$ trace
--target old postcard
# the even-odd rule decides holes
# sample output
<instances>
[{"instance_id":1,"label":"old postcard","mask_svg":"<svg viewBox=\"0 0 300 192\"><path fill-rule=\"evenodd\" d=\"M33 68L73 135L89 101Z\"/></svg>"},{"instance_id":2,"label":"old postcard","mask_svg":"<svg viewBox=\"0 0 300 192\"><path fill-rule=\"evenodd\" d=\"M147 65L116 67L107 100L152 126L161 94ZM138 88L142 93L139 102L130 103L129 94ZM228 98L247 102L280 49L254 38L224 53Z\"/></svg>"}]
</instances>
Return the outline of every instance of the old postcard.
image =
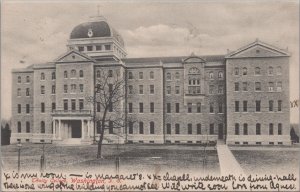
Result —
<instances>
[{"instance_id":1,"label":"old postcard","mask_svg":"<svg viewBox=\"0 0 300 192\"><path fill-rule=\"evenodd\" d=\"M1 191L299 191L299 162L300 158L299 131L299 1L291 1L236 1L64 1L13 1L3 0L1 7Z\"/></svg>"}]
</instances>

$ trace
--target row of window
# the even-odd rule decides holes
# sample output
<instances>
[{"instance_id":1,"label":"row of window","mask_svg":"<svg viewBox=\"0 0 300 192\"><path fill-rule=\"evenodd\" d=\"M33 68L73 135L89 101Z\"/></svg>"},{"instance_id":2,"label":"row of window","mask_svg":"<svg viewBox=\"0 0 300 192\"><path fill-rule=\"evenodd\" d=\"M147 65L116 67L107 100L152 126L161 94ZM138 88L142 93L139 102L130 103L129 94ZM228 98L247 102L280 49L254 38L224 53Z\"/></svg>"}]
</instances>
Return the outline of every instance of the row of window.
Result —
<instances>
[{"instance_id":1,"label":"row of window","mask_svg":"<svg viewBox=\"0 0 300 192\"><path fill-rule=\"evenodd\" d=\"M153 85L149 85L149 94L154 94L155 92L155 86ZM128 88L128 94L134 94L133 85L129 85ZM141 94L144 94L144 85L139 85L139 92L137 93Z\"/></svg>"},{"instance_id":2,"label":"row of window","mask_svg":"<svg viewBox=\"0 0 300 192\"><path fill-rule=\"evenodd\" d=\"M187 113L192 113L196 112L197 113L201 113L202 111L202 107L201 103L196 103L195 107L194 108L192 103L187 103ZM218 113L223 113L224 111L224 106L222 102L218 103ZM215 106L214 102L210 102L212 103L209 103L209 113L214 113L214 104ZM175 113L180 113L180 105L179 103L175 103ZM166 109L166 113L171 113L171 103L167 103Z\"/></svg>"},{"instance_id":3,"label":"row of window","mask_svg":"<svg viewBox=\"0 0 300 192\"><path fill-rule=\"evenodd\" d=\"M111 50L111 45L107 44L105 45L99 45L91 46L93 45L85 46L79 46L77 47L78 51L82 52L83 51L96 51L107 50Z\"/></svg>"},{"instance_id":4,"label":"row of window","mask_svg":"<svg viewBox=\"0 0 300 192\"><path fill-rule=\"evenodd\" d=\"M70 88L70 93L76 93L77 91L77 85L75 84L71 84L70 86L71 90ZM82 93L84 92L84 85L83 84L79 84L79 92ZM64 85L64 93L68 93L68 85Z\"/></svg>"},{"instance_id":5,"label":"row of window","mask_svg":"<svg viewBox=\"0 0 300 192\"><path fill-rule=\"evenodd\" d=\"M282 75L282 69L279 65L276 69L276 73L273 67L271 66L269 66L267 72L267 74L271 76L275 74L280 75ZM254 74L255 75L262 75L261 68L259 67L255 67ZM241 70L241 74L244 75L248 75L248 71L247 67L243 67ZM234 75L240 75L240 69L239 67L235 67L234 70Z\"/></svg>"},{"instance_id":6,"label":"row of window","mask_svg":"<svg viewBox=\"0 0 300 192\"><path fill-rule=\"evenodd\" d=\"M266 89L270 92L276 91L281 92L282 90L282 82L280 81L278 82L276 82L276 90L275 87L275 83L273 82L268 82L268 89ZM254 90L257 91L262 91L262 87L261 82L255 82L254 85ZM247 82L242 82L242 88L241 90L244 91L248 91L249 89L249 84L251 83ZM235 82L234 85L234 90L236 91L240 91L240 86L240 82Z\"/></svg>"},{"instance_id":7,"label":"row of window","mask_svg":"<svg viewBox=\"0 0 300 192\"><path fill-rule=\"evenodd\" d=\"M133 72L129 71L128 74L128 79L134 79L134 77ZM154 73L155 72L151 71L149 73L149 79L154 79ZM140 80L144 79L144 72L139 72L139 78Z\"/></svg>"},{"instance_id":8,"label":"row of window","mask_svg":"<svg viewBox=\"0 0 300 192\"><path fill-rule=\"evenodd\" d=\"M100 78L101 76L101 72L102 71L98 70L96 72L96 78ZM113 70L108 70L108 77L113 77Z\"/></svg>"},{"instance_id":9,"label":"row of window","mask_svg":"<svg viewBox=\"0 0 300 192\"><path fill-rule=\"evenodd\" d=\"M261 102L260 100L256 100L255 103L255 110L256 112L260 112L261 110ZM244 112L248 112L248 101L243 101L242 104L242 111ZM269 100L269 104L268 109L270 112L274 111L274 102L273 100ZM278 112L282 111L282 100L277 100L277 110ZM235 112L240 112L240 101L235 101Z\"/></svg>"},{"instance_id":10,"label":"row of window","mask_svg":"<svg viewBox=\"0 0 300 192\"><path fill-rule=\"evenodd\" d=\"M17 83L21 83L22 82L22 78L23 77L19 76L17 78ZM30 76L26 76L26 81L24 82L29 83L30 83Z\"/></svg>"},{"instance_id":11,"label":"row of window","mask_svg":"<svg viewBox=\"0 0 300 192\"><path fill-rule=\"evenodd\" d=\"M249 124L245 123L243 125L243 135L248 135L248 125ZM256 135L261 135L261 125L262 124L258 123L256 125ZM275 124L271 123L269 125L269 135L274 135L274 125ZM240 124L236 123L235 126L235 135L240 135ZM280 123L278 123L277 128L277 133L278 135L282 135L282 124Z\"/></svg>"},{"instance_id":12,"label":"row of window","mask_svg":"<svg viewBox=\"0 0 300 192\"><path fill-rule=\"evenodd\" d=\"M77 76L77 71L74 69L72 69L70 74L70 78L76 78ZM79 70L79 77L82 78L84 77L84 73L83 70ZM64 71L64 78L68 78L68 71Z\"/></svg>"},{"instance_id":13,"label":"row of window","mask_svg":"<svg viewBox=\"0 0 300 192\"><path fill-rule=\"evenodd\" d=\"M40 123L40 133L45 133L45 123L46 122L42 121ZM17 131L18 133L22 133L22 126L20 121L18 121L17 124ZM30 122L27 121L26 124L26 133L30 133Z\"/></svg>"},{"instance_id":14,"label":"row of window","mask_svg":"<svg viewBox=\"0 0 300 192\"><path fill-rule=\"evenodd\" d=\"M195 129L196 134L200 135L203 134L202 131L202 127L200 123L196 124L196 131ZM214 126L215 127L214 123L210 123L212 124L209 124L209 133L210 135L215 134L215 130ZM172 134L172 130L171 125L172 124L168 123L166 125L166 134ZM193 134L193 124L189 123L188 125L187 123L188 133L189 134ZM175 134L180 134L181 130L180 132L180 124L176 123L175 126ZM218 124L219 129L223 129L223 124Z\"/></svg>"},{"instance_id":15,"label":"row of window","mask_svg":"<svg viewBox=\"0 0 300 192\"><path fill-rule=\"evenodd\" d=\"M68 111L69 109L69 101L68 99L64 99L63 101L63 105L64 111ZM76 110L76 105L77 107L76 103L76 99L71 99L71 110L74 111ZM79 99L78 101L79 105L79 110L83 110L84 108L84 101L83 99Z\"/></svg>"}]
</instances>

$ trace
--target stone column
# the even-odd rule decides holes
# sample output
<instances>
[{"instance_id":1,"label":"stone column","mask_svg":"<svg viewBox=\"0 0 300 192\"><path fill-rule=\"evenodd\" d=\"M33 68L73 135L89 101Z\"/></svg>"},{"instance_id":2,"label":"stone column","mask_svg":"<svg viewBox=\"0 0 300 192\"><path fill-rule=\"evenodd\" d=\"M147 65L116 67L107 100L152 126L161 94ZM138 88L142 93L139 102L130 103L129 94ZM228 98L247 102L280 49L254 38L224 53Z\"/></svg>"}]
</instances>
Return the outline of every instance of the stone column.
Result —
<instances>
[{"instance_id":1,"label":"stone column","mask_svg":"<svg viewBox=\"0 0 300 192\"><path fill-rule=\"evenodd\" d=\"M58 138L61 139L61 119L59 119L59 133Z\"/></svg>"},{"instance_id":2,"label":"stone column","mask_svg":"<svg viewBox=\"0 0 300 192\"><path fill-rule=\"evenodd\" d=\"M52 140L55 140L56 138L56 120L54 120L52 121L53 131L53 136Z\"/></svg>"},{"instance_id":3,"label":"stone column","mask_svg":"<svg viewBox=\"0 0 300 192\"><path fill-rule=\"evenodd\" d=\"M85 136L84 135L84 129L85 131L84 126L84 121L85 120L81 119L81 123L82 131L82 138L83 140Z\"/></svg>"}]
</instances>

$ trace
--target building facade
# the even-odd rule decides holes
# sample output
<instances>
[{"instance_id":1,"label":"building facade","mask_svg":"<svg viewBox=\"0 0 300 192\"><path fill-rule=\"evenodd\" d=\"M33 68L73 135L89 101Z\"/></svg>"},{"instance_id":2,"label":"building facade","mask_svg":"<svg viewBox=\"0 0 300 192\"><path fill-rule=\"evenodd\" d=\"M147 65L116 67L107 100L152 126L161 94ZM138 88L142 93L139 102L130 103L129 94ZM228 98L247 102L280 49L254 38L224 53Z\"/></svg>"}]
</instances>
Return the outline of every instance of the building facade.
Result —
<instances>
[{"instance_id":1,"label":"building facade","mask_svg":"<svg viewBox=\"0 0 300 192\"><path fill-rule=\"evenodd\" d=\"M87 22L76 26L72 31L67 45L68 51L52 62L40 64L35 64L23 69L13 69L12 74L12 131L11 142L54 143L67 143L88 144L99 138L98 126L94 123L94 113L99 119L102 114L101 107L86 101L88 97L94 95L98 78L103 74L109 74L109 79L114 79L116 74L123 79L126 85L125 95L118 105L124 115L125 123L120 128L105 130L103 143L202 143L220 140L229 144L244 145L290 145L289 100L289 53L285 50L280 49L257 40L246 46L224 55L197 56L193 54L189 56L167 57L128 58L123 40L120 34L108 24L104 17L96 17Z\"/></svg>"}]
</instances>

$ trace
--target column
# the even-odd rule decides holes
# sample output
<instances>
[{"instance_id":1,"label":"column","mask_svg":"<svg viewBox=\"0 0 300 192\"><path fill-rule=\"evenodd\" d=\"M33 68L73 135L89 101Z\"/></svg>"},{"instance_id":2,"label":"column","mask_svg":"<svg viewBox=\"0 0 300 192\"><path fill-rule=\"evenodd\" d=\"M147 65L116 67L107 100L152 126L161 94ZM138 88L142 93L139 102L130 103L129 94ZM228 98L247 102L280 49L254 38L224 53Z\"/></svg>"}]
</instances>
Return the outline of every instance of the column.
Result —
<instances>
[{"instance_id":1,"label":"column","mask_svg":"<svg viewBox=\"0 0 300 192\"><path fill-rule=\"evenodd\" d=\"M88 134L88 139L90 139L90 121L88 119L87 123L88 129L88 133L87 136Z\"/></svg>"},{"instance_id":2,"label":"column","mask_svg":"<svg viewBox=\"0 0 300 192\"><path fill-rule=\"evenodd\" d=\"M61 139L61 119L59 119L59 133L58 138Z\"/></svg>"},{"instance_id":3,"label":"column","mask_svg":"<svg viewBox=\"0 0 300 192\"><path fill-rule=\"evenodd\" d=\"M52 121L53 131L53 137L52 138L53 140L56 139L56 120L54 120Z\"/></svg>"},{"instance_id":4,"label":"column","mask_svg":"<svg viewBox=\"0 0 300 192\"><path fill-rule=\"evenodd\" d=\"M84 135L84 121L85 120L81 119L81 123L82 131L82 138L83 140L85 136Z\"/></svg>"}]
</instances>

